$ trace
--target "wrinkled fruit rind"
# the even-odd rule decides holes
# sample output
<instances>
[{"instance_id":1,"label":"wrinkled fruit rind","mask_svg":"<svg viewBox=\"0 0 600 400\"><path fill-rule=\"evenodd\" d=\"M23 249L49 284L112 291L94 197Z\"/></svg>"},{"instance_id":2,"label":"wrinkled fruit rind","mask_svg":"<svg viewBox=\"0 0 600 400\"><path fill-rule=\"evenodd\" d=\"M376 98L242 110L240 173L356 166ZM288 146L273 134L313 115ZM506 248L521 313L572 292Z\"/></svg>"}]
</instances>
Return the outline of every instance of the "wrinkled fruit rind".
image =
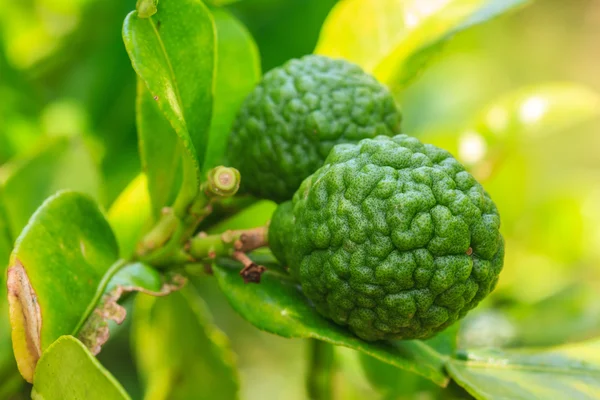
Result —
<instances>
[{"instance_id":1,"label":"wrinkled fruit rind","mask_svg":"<svg viewBox=\"0 0 600 400\"><path fill-rule=\"evenodd\" d=\"M494 289L503 264L504 242L499 232L500 220L497 208L483 188L449 152L431 145L426 145L406 135L399 135L392 138L382 136L361 141L358 145L342 144L334 148L323 166L303 182L293 198L293 233L285 232L290 249L287 254L291 273L300 281L303 291L321 314L341 325L346 326L364 340L428 338L460 319Z\"/></svg>"},{"instance_id":2,"label":"wrinkled fruit rind","mask_svg":"<svg viewBox=\"0 0 600 400\"><path fill-rule=\"evenodd\" d=\"M274 211L269 228L268 243L273 254L280 263L284 266L288 266L288 253L291 249L291 246L286 245L286 239L292 237L294 226L294 220L292 212L293 206L292 201L286 201L278 206Z\"/></svg>"},{"instance_id":3,"label":"wrinkled fruit rind","mask_svg":"<svg viewBox=\"0 0 600 400\"><path fill-rule=\"evenodd\" d=\"M240 171L243 177L241 190L259 197L281 202L290 199L303 180L321 166L333 146L339 143L355 143L362 139L383 135L392 136L400 132L401 115L389 90L355 64L322 56L310 55L289 62L268 72L260 83L246 99L239 112L230 137L229 163Z\"/></svg>"}]
</instances>

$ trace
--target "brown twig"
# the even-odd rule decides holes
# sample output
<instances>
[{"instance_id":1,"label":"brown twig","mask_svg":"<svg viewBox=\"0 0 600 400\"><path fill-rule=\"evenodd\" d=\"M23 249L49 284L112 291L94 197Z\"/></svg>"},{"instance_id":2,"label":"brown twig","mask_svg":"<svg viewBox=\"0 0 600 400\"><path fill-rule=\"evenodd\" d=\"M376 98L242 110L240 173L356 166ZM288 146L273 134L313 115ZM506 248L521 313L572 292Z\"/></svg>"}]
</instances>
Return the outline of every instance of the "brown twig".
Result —
<instances>
[{"instance_id":1,"label":"brown twig","mask_svg":"<svg viewBox=\"0 0 600 400\"><path fill-rule=\"evenodd\" d=\"M232 258L242 263L244 267L240 272L240 276L243 278L245 283L260 283L262 273L264 273L266 269L264 266L254 263L244 252L239 251L235 251L232 256Z\"/></svg>"}]
</instances>

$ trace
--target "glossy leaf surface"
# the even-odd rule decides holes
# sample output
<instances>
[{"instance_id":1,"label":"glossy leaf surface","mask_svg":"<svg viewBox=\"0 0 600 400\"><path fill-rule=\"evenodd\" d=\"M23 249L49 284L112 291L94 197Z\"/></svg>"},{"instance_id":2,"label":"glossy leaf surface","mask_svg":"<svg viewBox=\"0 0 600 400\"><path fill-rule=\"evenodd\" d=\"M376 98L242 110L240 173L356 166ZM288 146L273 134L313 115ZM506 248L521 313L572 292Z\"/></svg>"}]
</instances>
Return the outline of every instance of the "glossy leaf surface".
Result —
<instances>
[{"instance_id":1,"label":"glossy leaf surface","mask_svg":"<svg viewBox=\"0 0 600 400\"><path fill-rule=\"evenodd\" d=\"M210 13L202 2L191 0L178 1L174 0L163 0L159 3L157 13L147 18L141 18L135 10L126 17L123 28L123 39L134 68L141 79L145 84L150 94L178 136L185 155L183 159L184 176L184 190L196 190L198 186L201 161L197 157L204 154L207 147L212 109L212 97L215 60L215 41L214 26ZM189 194L190 198L195 195L194 191ZM145 156L150 160L152 155Z\"/></svg>"},{"instance_id":2,"label":"glossy leaf surface","mask_svg":"<svg viewBox=\"0 0 600 400\"><path fill-rule=\"evenodd\" d=\"M67 334L75 334L95 305L102 291L100 286L118 257L118 247L110 227L95 202L87 196L76 192L64 191L50 198L38 209L18 239L11 257L8 275L9 297L13 347L19 369L24 378L31 381L36 364L43 351L60 336Z\"/></svg>"},{"instance_id":3,"label":"glossy leaf surface","mask_svg":"<svg viewBox=\"0 0 600 400\"><path fill-rule=\"evenodd\" d=\"M215 276L221 289L234 309L246 319L260 329L288 338L313 338L333 344L348 347L363 352L391 365L416 373L442 386L446 385L448 380L443 371L444 357L429 346L420 341L370 342L362 341L343 328L321 317L302 294L297 285L286 276L270 272L263 274L260 285L246 285L239 275L239 269L221 265L213 267Z\"/></svg>"},{"instance_id":4,"label":"glossy leaf surface","mask_svg":"<svg viewBox=\"0 0 600 400\"><path fill-rule=\"evenodd\" d=\"M124 400L130 398L122 387L108 371L104 369L95 357L91 355L84 345L72 336L61 336L44 352L35 373L32 400L49 400L53 399L70 400Z\"/></svg>"},{"instance_id":5,"label":"glossy leaf surface","mask_svg":"<svg viewBox=\"0 0 600 400\"><path fill-rule=\"evenodd\" d=\"M542 399L594 399L600 397L600 340L568 345L546 350L533 349L513 350L478 350L466 351L463 355L464 360L452 360L448 365L448 370L452 377L472 395L479 399L506 399L523 400L537 398Z\"/></svg>"}]
</instances>

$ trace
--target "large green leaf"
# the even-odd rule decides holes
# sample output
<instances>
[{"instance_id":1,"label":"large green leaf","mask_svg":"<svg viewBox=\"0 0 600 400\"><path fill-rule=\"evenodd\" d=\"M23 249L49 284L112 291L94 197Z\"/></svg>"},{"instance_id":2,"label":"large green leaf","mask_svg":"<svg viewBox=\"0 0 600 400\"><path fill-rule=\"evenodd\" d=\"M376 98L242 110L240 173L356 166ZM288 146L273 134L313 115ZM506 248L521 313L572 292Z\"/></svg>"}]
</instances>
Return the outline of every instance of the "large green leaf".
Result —
<instances>
[{"instance_id":1,"label":"large green leaf","mask_svg":"<svg viewBox=\"0 0 600 400\"><path fill-rule=\"evenodd\" d=\"M190 286L183 290L162 298L139 295L135 303L133 327L137 364L146 387L145 400L205 399L226 400L237 398L238 384L232 353L223 334L214 327L204 304Z\"/></svg>"},{"instance_id":2,"label":"large green leaf","mask_svg":"<svg viewBox=\"0 0 600 400\"><path fill-rule=\"evenodd\" d=\"M123 28L123 39L134 68L162 112L177 134L184 149L183 165L184 173L184 184L181 189L189 192L185 198L195 196L198 187L200 164L197 156L205 154L208 143L212 105L213 79L215 63L215 30L210 13L201 1L193 0L161 0L158 6L158 12L149 17L141 18L136 10L126 17ZM153 155L148 154L144 157L150 162L154 159Z\"/></svg>"},{"instance_id":3,"label":"large green leaf","mask_svg":"<svg viewBox=\"0 0 600 400\"><path fill-rule=\"evenodd\" d=\"M39 366L35 372L33 389L31 394L33 400L51 400L55 399L68 400L121 400L130 398L122 387L110 373L106 371L94 356L90 354L86 347L72 336L62 336L48 347L40 359Z\"/></svg>"},{"instance_id":4,"label":"large green leaf","mask_svg":"<svg viewBox=\"0 0 600 400\"><path fill-rule=\"evenodd\" d=\"M289 338L312 338L358 350L399 368L416 373L442 386L447 385L448 379L443 371L444 357L422 341L364 342L345 329L321 317L302 294L297 284L285 276L272 272L264 273L259 285L246 285L239 275L239 269L223 265L213 266L215 276L221 289L234 309L255 326L265 331Z\"/></svg>"},{"instance_id":5,"label":"large green leaf","mask_svg":"<svg viewBox=\"0 0 600 400\"><path fill-rule=\"evenodd\" d=\"M462 360L452 359L448 364L448 371L457 382L478 399L509 399L514 400L545 399L600 399L600 339L587 342L567 345L543 351L538 349L510 350L475 350L464 352Z\"/></svg>"},{"instance_id":6,"label":"large green leaf","mask_svg":"<svg viewBox=\"0 0 600 400\"><path fill-rule=\"evenodd\" d=\"M245 97L255 86L261 75L259 54L255 43L248 31L234 16L222 9L214 9L212 12L215 24L217 37L217 61L215 73L215 86L213 106L213 112L208 146L204 159L204 169L205 173L211 168L219 165L222 161L227 149L227 140L235 117Z\"/></svg>"},{"instance_id":7,"label":"large green leaf","mask_svg":"<svg viewBox=\"0 0 600 400\"><path fill-rule=\"evenodd\" d=\"M370 1L356 0L342 0L334 7L323 26L315 53L344 58L359 64L368 72L372 73L396 92L404 88L409 81L417 75L424 65L442 46L452 35L472 25L483 22L511 9L529 2L530 0L376 0Z\"/></svg>"},{"instance_id":8,"label":"large green leaf","mask_svg":"<svg viewBox=\"0 0 600 400\"><path fill-rule=\"evenodd\" d=\"M147 178L148 191L152 205L152 212L155 217L159 215L162 208L171 204L178 188L181 183L180 171L182 151L177 135L158 107L157 103L142 81L138 77L137 86L136 113L139 147L143 171Z\"/></svg>"},{"instance_id":9,"label":"large green leaf","mask_svg":"<svg viewBox=\"0 0 600 400\"><path fill-rule=\"evenodd\" d=\"M94 201L87 196L76 192L63 191L46 200L33 216L17 240L11 257L8 275L9 298L13 348L19 369L24 378L31 382L36 364L43 351L60 336L67 334L76 334L102 294L102 284L110 275L111 267L118 259L118 247L110 227Z\"/></svg>"},{"instance_id":10,"label":"large green leaf","mask_svg":"<svg viewBox=\"0 0 600 400\"><path fill-rule=\"evenodd\" d=\"M45 199L60 190L69 189L85 193L97 199L99 188L99 173L81 139L60 137L49 142L38 152L30 157L5 165L0 172L0 181L4 181L4 199L5 209L8 216L11 233L15 237L19 234L33 213L42 203Z\"/></svg>"},{"instance_id":11,"label":"large green leaf","mask_svg":"<svg viewBox=\"0 0 600 400\"><path fill-rule=\"evenodd\" d=\"M147 229L152 220L150 201L147 185L147 180L145 174L141 174L132 181L113 203L108 212L108 218L119 245L121 255L124 259L130 257L134 252L138 242Z\"/></svg>"}]
</instances>

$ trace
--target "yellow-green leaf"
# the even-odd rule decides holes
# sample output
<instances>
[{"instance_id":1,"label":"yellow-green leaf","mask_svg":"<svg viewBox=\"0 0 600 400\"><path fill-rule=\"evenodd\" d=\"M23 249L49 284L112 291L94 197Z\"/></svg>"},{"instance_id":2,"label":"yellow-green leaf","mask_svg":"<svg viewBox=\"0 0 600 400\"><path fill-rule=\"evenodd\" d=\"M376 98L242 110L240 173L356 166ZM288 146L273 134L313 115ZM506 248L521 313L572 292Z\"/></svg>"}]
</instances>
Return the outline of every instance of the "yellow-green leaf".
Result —
<instances>
[{"instance_id":1,"label":"yellow-green leaf","mask_svg":"<svg viewBox=\"0 0 600 400\"><path fill-rule=\"evenodd\" d=\"M588 342L566 345L548 350L530 349L508 350L477 350L465 351L462 355L462 360L453 359L448 364L448 369L453 378L471 394L478 399L504 399L519 400L542 399L600 399L600 340L596 339Z\"/></svg>"},{"instance_id":2,"label":"yellow-green leaf","mask_svg":"<svg viewBox=\"0 0 600 400\"><path fill-rule=\"evenodd\" d=\"M60 336L76 334L95 305L103 291L102 283L109 274L118 257L118 247L110 227L95 202L87 196L76 192L62 191L45 201L35 213L17 240L10 261L7 280L13 348L19 369L24 378L31 382L37 362L44 350Z\"/></svg>"},{"instance_id":3,"label":"yellow-green leaf","mask_svg":"<svg viewBox=\"0 0 600 400\"><path fill-rule=\"evenodd\" d=\"M237 398L238 388L238 380L231 351L226 338L212 323L205 305L190 286L166 297L159 298L146 295L139 295L135 303L133 333L138 368L146 388L144 399L149 400L207 399L214 400L228 400Z\"/></svg>"},{"instance_id":4,"label":"yellow-green leaf","mask_svg":"<svg viewBox=\"0 0 600 400\"><path fill-rule=\"evenodd\" d=\"M409 81L416 76L432 55L436 54L445 42L454 34L475 24L481 23L518 6L525 4L528 0L343 0L334 7L323 26L315 53L347 59L356 63L388 85L396 92L404 88Z\"/></svg>"},{"instance_id":5,"label":"yellow-green leaf","mask_svg":"<svg viewBox=\"0 0 600 400\"><path fill-rule=\"evenodd\" d=\"M189 153L184 153L176 133L158 107L157 102L150 93L142 80L138 78L137 83L136 116L139 150L142 166L142 170L147 178L145 183L152 207L152 216L159 217L162 208L172 204L178 189L181 184L181 162L182 156L189 157Z\"/></svg>"},{"instance_id":6,"label":"yellow-green leaf","mask_svg":"<svg viewBox=\"0 0 600 400\"><path fill-rule=\"evenodd\" d=\"M209 11L202 2L194 0L161 0L158 4L156 13L141 19L136 10L126 17L123 28L123 38L134 69L145 84L150 94L176 133L183 149L183 161L184 181L181 187L185 194L183 202L191 200L195 195L199 186L201 161L197 157L204 155L208 145L208 141L212 108L213 78L215 63L215 28ZM153 158L153 154L148 154L144 157L150 162ZM162 136L171 134L161 131ZM169 144L168 149L173 150L173 146Z\"/></svg>"},{"instance_id":7,"label":"yellow-green leaf","mask_svg":"<svg viewBox=\"0 0 600 400\"><path fill-rule=\"evenodd\" d=\"M62 336L49 346L40 359L39 366L36 370L33 383L32 400L126 400L130 398L123 388L116 380L98 361L95 357L91 355L84 345L72 336Z\"/></svg>"},{"instance_id":8,"label":"yellow-green leaf","mask_svg":"<svg viewBox=\"0 0 600 400\"><path fill-rule=\"evenodd\" d=\"M152 220L146 175L140 174L131 182L113 203L108 212L108 219L113 229L119 245L121 256L125 258L130 256L134 253L137 243L142 236L149 228L149 224Z\"/></svg>"}]
</instances>

